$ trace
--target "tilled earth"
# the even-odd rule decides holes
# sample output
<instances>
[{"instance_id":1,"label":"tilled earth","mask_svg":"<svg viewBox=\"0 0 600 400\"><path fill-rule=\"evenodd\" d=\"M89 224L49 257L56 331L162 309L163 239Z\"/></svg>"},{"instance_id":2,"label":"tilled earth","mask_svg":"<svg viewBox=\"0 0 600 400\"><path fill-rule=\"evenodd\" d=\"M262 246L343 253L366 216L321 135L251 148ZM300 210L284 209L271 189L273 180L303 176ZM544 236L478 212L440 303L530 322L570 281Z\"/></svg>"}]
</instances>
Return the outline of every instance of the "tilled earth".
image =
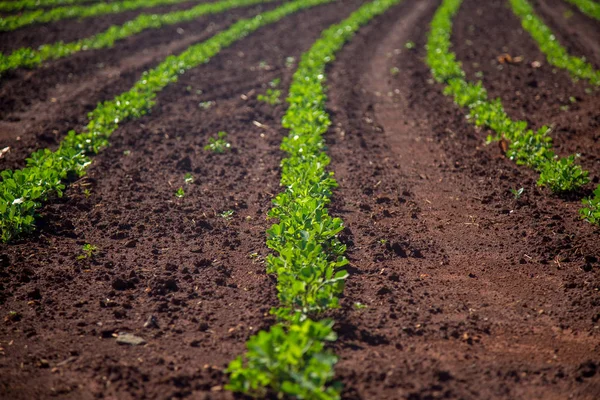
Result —
<instances>
[{"instance_id":1,"label":"tilled earth","mask_svg":"<svg viewBox=\"0 0 600 400\"><path fill-rule=\"evenodd\" d=\"M427 27L440 1L406 0L359 31L328 68L328 107L333 123L327 135L328 150L339 185L330 212L344 220L350 274L341 309L332 312L340 338L333 346L340 359L336 369L347 399L597 399L600 395L600 230L578 219L579 198L560 198L536 186L536 174L507 160L498 145L485 145L486 131L475 129L432 78L424 62ZM286 105L271 106L255 99L277 77L285 94L298 60L324 29L349 15L362 1L346 0L297 13L241 40L160 93L151 115L124 124L111 137L111 147L96 156L86 178L71 182L64 196L45 205L37 233L0 249L0 397L10 399L113 399L234 398L224 390L226 364L244 351L246 338L274 322L267 311L277 303L274 278L265 274L267 212L279 187L280 142L286 131L279 126ZM54 148L69 129L81 129L94 105L129 88L143 70L224 28L233 21L273 6L245 8L132 37L107 50L87 52L28 71L16 71L0 80L0 147L12 147L0 161L1 169L22 167L24 158L38 147ZM599 95L550 66L503 0L465 0L454 24L453 46L470 79L481 77L491 97L500 97L512 118L527 120L534 127L550 125L558 154L578 153L597 184L600 173ZM556 0L538 0L535 8L569 50L598 66L598 23ZM107 27L104 17L85 26L78 22L47 25L53 39L81 37ZM33 27L0 35L2 50L43 42L44 27ZM203 150L208 138L226 130L233 150L220 156ZM146 345L119 345L115 337L124 331L145 339ZM92 258L78 259L84 243L92 243L100 249ZM502 53L523 59L515 64L499 63ZM177 200L173 192L183 185L187 196ZM516 200L509 189L522 187L524 194ZM196 177L193 184L182 184L187 171ZM235 211L230 219L220 216L226 209Z\"/></svg>"}]
</instances>

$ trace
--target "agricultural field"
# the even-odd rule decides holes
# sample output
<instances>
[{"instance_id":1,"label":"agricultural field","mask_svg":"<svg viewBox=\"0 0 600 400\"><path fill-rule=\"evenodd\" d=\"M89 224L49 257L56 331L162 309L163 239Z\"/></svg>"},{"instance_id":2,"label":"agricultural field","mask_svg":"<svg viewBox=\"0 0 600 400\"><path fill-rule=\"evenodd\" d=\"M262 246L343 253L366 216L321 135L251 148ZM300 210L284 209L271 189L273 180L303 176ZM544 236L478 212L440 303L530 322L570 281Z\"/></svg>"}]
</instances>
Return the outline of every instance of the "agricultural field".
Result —
<instances>
[{"instance_id":1,"label":"agricultural field","mask_svg":"<svg viewBox=\"0 0 600 400\"><path fill-rule=\"evenodd\" d=\"M593 0L0 0L0 399L373 399L377 400L490 399L600 399L600 2Z\"/></svg>"}]
</instances>

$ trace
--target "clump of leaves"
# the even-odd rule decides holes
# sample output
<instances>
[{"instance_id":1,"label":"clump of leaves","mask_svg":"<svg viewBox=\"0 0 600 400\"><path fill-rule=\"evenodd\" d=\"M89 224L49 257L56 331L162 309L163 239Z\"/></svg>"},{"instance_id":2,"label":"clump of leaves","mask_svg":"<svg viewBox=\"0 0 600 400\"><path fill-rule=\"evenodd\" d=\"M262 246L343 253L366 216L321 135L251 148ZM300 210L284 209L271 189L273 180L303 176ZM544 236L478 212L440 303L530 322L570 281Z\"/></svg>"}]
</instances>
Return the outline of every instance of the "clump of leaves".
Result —
<instances>
[{"instance_id":1,"label":"clump of leaves","mask_svg":"<svg viewBox=\"0 0 600 400\"><path fill-rule=\"evenodd\" d=\"M539 186L548 186L554 193L565 193L574 191L589 183L588 172L583 170L580 166L575 164L575 156L572 155L568 157L559 159L554 162L549 162L542 165L538 182Z\"/></svg>"},{"instance_id":2,"label":"clump of leaves","mask_svg":"<svg viewBox=\"0 0 600 400\"><path fill-rule=\"evenodd\" d=\"M182 186L175 192L175 196L178 198L183 198L185 196L185 192Z\"/></svg>"},{"instance_id":3,"label":"clump of leaves","mask_svg":"<svg viewBox=\"0 0 600 400\"><path fill-rule=\"evenodd\" d=\"M226 140L227 133L223 131L219 131L216 138L211 137L208 144L203 149L211 152L220 154L230 149L231 145Z\"/></svg>"},{"instance_id":4,"label":"clump of leaves","mask_svg":"<svg viewBox=\"0 0 600 400\"><path fill-rule=\"evenodd\" d=\"M580 212L582 218L591 223L596 225L600 225L600 186L598 186L594 192L594 196L583 200L584 209L583 207Z\"/></svg>"},{"instance_id":5,"label":"clump of leaves","mask_svg":"<svg viewBox=\"0 0 600 400\"><path fill-rule=\"evenodd\" d=\"M273 325L269 331L262 331L248 340L246 354L231 361L226 371L231 377L226 389L265 399L270 391L300 399L336 400L340 398L340 384L326 385L334 375L333 367L338 358L325 348L325 343L336 340L336 334L332 331L333 321L326 320L317 322L308 319L302 322L287 327L281 324Z\"/></svg>"},{"instance_id":6,"label":"clump of leaves","mask_svg":"<svg viewBox=\"0 0 600 400\"><path fill-rule=\"evenodd\" d=\"M97 251L97 247L94 245L87 243L82 246L82 254L80 254L77 258L78 260L89 259L87 258L92 258Z\"/></svg>"}]
</instances>

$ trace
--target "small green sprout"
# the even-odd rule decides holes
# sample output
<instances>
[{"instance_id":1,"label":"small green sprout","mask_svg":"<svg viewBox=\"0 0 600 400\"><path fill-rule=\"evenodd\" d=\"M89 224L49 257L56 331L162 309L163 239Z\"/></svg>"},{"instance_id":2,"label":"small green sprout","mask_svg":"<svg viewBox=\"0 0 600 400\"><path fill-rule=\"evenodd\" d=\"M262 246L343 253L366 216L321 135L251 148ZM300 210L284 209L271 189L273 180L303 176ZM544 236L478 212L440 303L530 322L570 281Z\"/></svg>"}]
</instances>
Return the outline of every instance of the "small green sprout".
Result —
<instances>
[{"instance_id":1,"label":"small green sprout","mask_svg":"<svg viewBox=\"0 0 600 400\"><path fill-rule=\"evenodd\" d=\"M89 189L85 189L84 188L83 193L86 198L89 198L91 195L91 191Z\"/></svg>"},{"instance_id":2,"label":"small green sprout","mask_svg":"<svg viewBox=\"0 0 600 400\"><path fill-rule=\"evenodd\" d=\"M355 302L354 304L354 308L357 310L359 310L366 309L367 307L366 305L359 302Z\"/></svg>"},{"instance_id":3,"label":"small green sprout","mask_svg":"<svg viewBox=\"0 0 600 400\"><path fill-rule=\"evenodd\" d=\"M516 200L517 200L520 198L524 191L524 188L522 187L519 189L511 188L510 190Z\"/></svg>"},{"instance_id":4,"label":"small green sprout","mask_svg":"<svg viewBox=\"0 0 600 400\"><path fill-rule=\"evenodd\" d=\"M232 210L229 210L222 212L220 215L224 220L229 221L231 220L234 213L234 211Z\"/></svg>"},{"instance_id":5,"label":"small green sprout","mask_svg":"<svg viewBox=\"0 0 600 400\"><path fill-rule=\"evenodd\" d=\"M212 107L215 103L214 101L204 101L199 103L199 107L205 110L206 110Z\"/></svg>"},{"instance_id":6,"label":"small green sprout","mask_svg":"<svg viewBox=\"0 0 600 400\"><path fill-rule=\"evenodd\" d=\"M181 187L175 192L175 196L178 198L183 198L185 195L185 193L182 187Z\"/></svg>"},{"instance_id":7,"label":"small green sprout","mask_svg":"<svg viewBox=\"0 0 600 400\"><path fill-rule=\"evenodd\" d=\"M97 250L97 247L91 244L87 243L82 246L82 254L81 254L76 258L79 260L87 259L88 258L92 258Z\"/></svg>"},{"instance_id":8,"label":"small green sprout","mask_svg":"<svg viewBox=\"0 0 600 400\"><path fill-rule=\"evenodd\" d=\"M231 147L230 143L225 140L227 133L223 131L219 131L216 138L212 138L214 137L209 138L209 144L204 147L204 150L210 151L214 153L219 153L219 154L223 153Z\"/></svg>"},{"instance_id":9,"label":"small green sprout","mask_svg":"<svg viewBox=\"0 0 600 400\"><path fill-rule=\"evenodd\" d=\"M393 76L397 76L398 75L400 71L398 67L392 67L390 70L390 74Z\"/></svg>"},{"instance_id":10,"label":"small green sprout","mask_svg":"<svg viewBox=\"0 0 600 400\"><path fill-rule=\"evenodd\" d=\"M190 173L186 173L184 177L184 180L186 184L190 184L194 182L194 176Z\"/></svg>"},{"instance_id":11,"label":"small green sprout","mask_svg":"<svg viewBox=\"0 0 600 400\"><path fill-rule=\"evenodd\" d=\"M411 49L415 48L415 46L416 46L414 42L410 41L408 41L407 43L406 41L405 48L410 50Z\"/></svg>"}]
</instances>

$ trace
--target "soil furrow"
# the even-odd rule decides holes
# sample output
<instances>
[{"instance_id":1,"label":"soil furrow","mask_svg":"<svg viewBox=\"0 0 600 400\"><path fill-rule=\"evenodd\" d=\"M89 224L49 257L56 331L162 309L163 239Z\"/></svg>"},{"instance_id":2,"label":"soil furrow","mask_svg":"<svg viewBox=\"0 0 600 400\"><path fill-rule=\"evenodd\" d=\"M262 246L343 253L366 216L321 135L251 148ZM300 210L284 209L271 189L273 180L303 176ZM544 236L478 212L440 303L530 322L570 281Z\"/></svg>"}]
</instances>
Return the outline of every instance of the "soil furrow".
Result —
<instances>
[{"instance_id":1,"label":"soil furrow","mask_svg":"<svg viewBox=\"0 0 600 400\"><path fill-rule=\"evenodd\" d=\"M347 227L343 239L349 244L350 276L343 310L337 316L341 338L336 351L342 358L337 369L347 387L345 397L372 399L424 398L499 399L530 398L561 399L571 395L579 399L593 399L600 388L599 376L586 372L598 367L599 336L596 288L600 282L596 229L576 219L577 202L566 205L535 188L534 178L503 158L495 148L481 146L486 135L465 122L463 114L432 80L423 60L426 30L437 2L409 1L357 36L338 58L329 73L330 103L335 127L327 138L333 167L339 184L331 214L342 217ZM525 194L518 201L511 198L509 187L525 186ZM415 41L417 50L406 50L407 41ZM356 309L354 302L364 303L367 309ZM473 7L469 16L474 21L477 8ZM390 73L392 67L400 68L397 75Z\"/></svg>"},{"instance_id":2,"label":"soil furrow","mask_svg":"<svg viewBox=\"0 0 600 400\"><path fill-rule=\"evenodd\" d=\"M183 24L145 32L119 42L112 48L80 53L68 58L47 63L40 68L30 71L18 71L0 90L0 104L3 110L0 114L4 120L0 122L0 148L11 147L0 162L0 169L23 167L25 158L34 151L46 147L55 148L70 129L81 130L87 123L87 113L95 108L99 102L109 100L130 88L139 78L143 72L157 65L169 55L179 53L191 45L207 39L239 19L249 17L277 6L273 4L238 9ZM36 92L37 96L31 96L32 91Z\"/></svg>"},{"instance_id":3,"label":"soil furrow","mask_svg":"<svg viewBox=\"0 0 600 400\"><path fill-rule=\"evenodd\" d=\"M560 156L567 156L571 154L581 154L580 162L584 168L589 170L596 185L600 176L600 138L598 128L600 124L600 115L598 108L600 93L596 90L588 93L587 86L584 82L574 83L569 74L548 64L533 39L521 28L519 19L507 8L505 0L493 0L486 3L485 7L475 0L465 0L455 19L453 34L454 49L469 79L473 81L482 80L490 98L500 98L507 113L514 119L527 121L531 127L538 128L544 125L551 126L555 149ZM498 58L507 53L513 57L523 57L520 61L515 63L501 62ZM500 25L495 22L499 18L504 22Z\"/></svg>"},{"instance_id":4,"label":"soil furrow","mask_svg":"<svg viewBox=\"0 0 600 400\"><path fill-rule=\"evenodd\" d=\"M286 66L286 57L300 58L324 28L346 17L361 1L347 1L316 8L290 16L223 51L206 65L190 71L159 95L154 113L126 124L112 135L112 146L95 158L86 178L71 184L64 199L43 208L44 221L37 236L0 248L6 268L1 275L2 310L19 312L20 320L0 326L0 346L6 357L0 358L0 392L13 399L61 397L76 399L111 397L122 399L191 397L204 398L233 398L221 389L225 379L222 368L242 351L247 337L272 323L267 310L277 303L273 280L265 274L264 258L267 254L264 233L271 222L265 218L272 196L279 191L280 142L285 133L280 127L284 104L275 107L256 101L256 94L266 91L268 81L281 77L284 93L295 68ZM202 148L220 130L226 131L233 150L222 155L210 154ZM144 346L118 346L113 335L121 331L133 333L149 342ZM93 243L99 250L92 260L76 260L84 243ZM245 83L223 95L221 82L243 77ZM187 171L195 175L195 183L185 186L183 179ZM220 97L210 109L204 110L197 104ZM186 196L177 200L173 192L182 185ZM158 327L142 327L154 315ZM235 211L230 221L220 216L225 210ZM299 30L293 39L284 33Z\"/></svg>"}]
</instances>

